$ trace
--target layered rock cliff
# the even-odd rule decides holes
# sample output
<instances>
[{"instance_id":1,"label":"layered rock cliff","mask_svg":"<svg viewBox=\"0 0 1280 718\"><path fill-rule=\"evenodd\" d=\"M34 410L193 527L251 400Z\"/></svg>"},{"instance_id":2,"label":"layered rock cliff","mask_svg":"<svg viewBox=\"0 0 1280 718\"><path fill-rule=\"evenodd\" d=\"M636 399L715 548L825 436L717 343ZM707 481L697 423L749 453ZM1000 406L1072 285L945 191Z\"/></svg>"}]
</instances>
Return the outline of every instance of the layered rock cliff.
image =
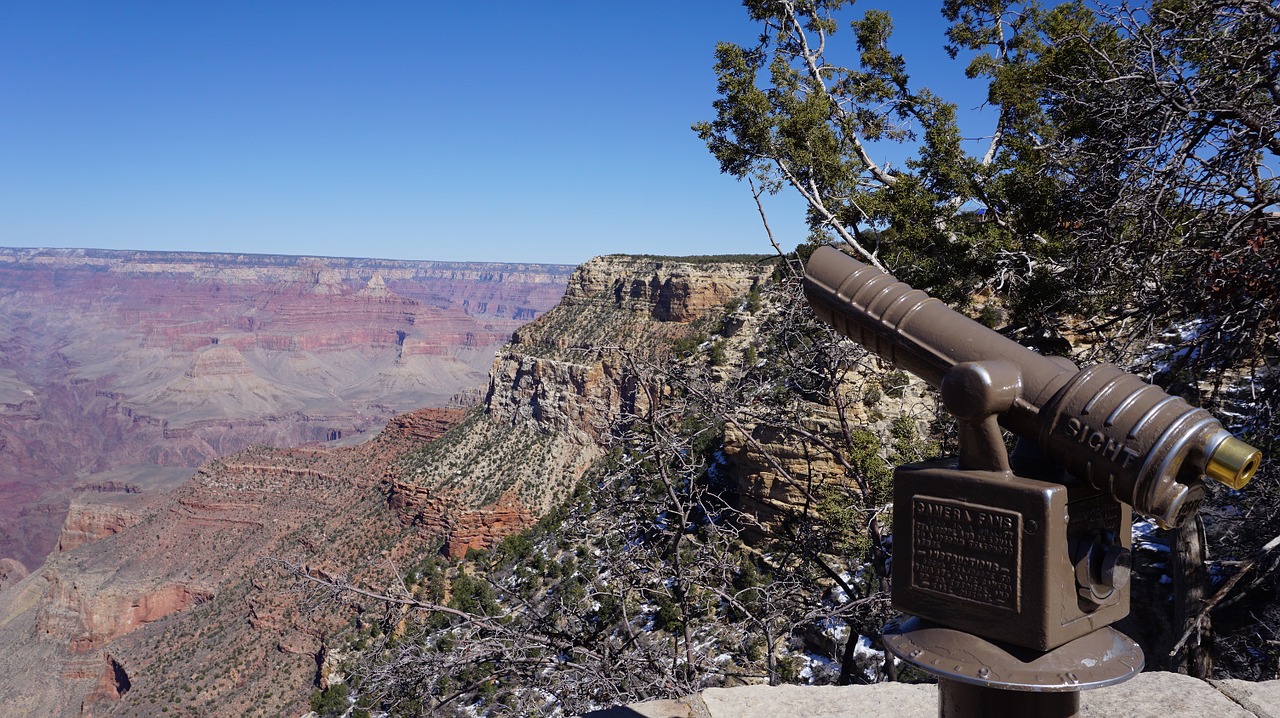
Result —
<instances>
[{"instance_id":1,"label":"layered rock cliff","mask_svg":"<svg viewBox=\"0 0 1280 718\"><path fill-rule=\"evenodd\" d=\"M744 525L743 538L752 544L770 537L786 535L785 525L806 516L817 517L819 500L832 488L857 493L848 463L853 453L843 433L848 426L865 438L868 457L887 469L896 446L880 438L894 435L893 425L901 420L915 434L925 434L937 416L938 404L926 383L900 372L892 375L898 383L892 399L851 403L842 413L830 404L804 401L795 419L798 426L784 429L747 411L736 414L736 421L726 423L723 450L730 467L737 503L753 519ZM850 374L840 392L848 396L866 396L868 379L861 372ZM800 440L803 433L819 440ZM839 447L839 457L832 448Z\"/></svg>"},{"instance_id":2,"label":"layered rock cliff","mask_svg":"<svg viewBox=\"0 0 1280 718\"><path fill-rule=\"evenodd\" d=\"M445 406L455 394L482 386L494 352L517 327L549 309L559 298L571 267L210 254L0 248L0 554L35 569L59 540L59 530L80 477L129 465L195 466L254 444L288 446L307 441L336 441L375 431L392 415L424 406Z\"/></svg>"},{"instance_id":3,"label":"layered rock cliff","mask_svg":"<svg viewBox=\"0 0 1280 718\"><path fill-rule=\"evenodd\" d=\"M341 603L315 613L315 596L295 585L289 566L304 565L328 575L346 574L381 585L389 560L425 550L436 537L403 525L386 506L383 484L395 471L396 458L433 440L463 417L462 409L429 409L393 418L376 438L351 448L315 445L292 449L253 448L208 464L177 489L150 488L173 477L160 477L142 486L106 476L83 484L62 532L61 550L30 575L12 574L0 591L0 702L5 716L154 716L190 713L205 716L301 714L324 651L324 640L353 616ZM94 504L80 501L86 494L106 494L107 500Z\"/></svg>"},{"instance_id":4,"label":"layered rock cliff","mask_svg":"<svg viewBox=\"0 0 1280 718\"><path fill-rule=\"evenodd\" d=\"M574 473L565 471L564 452L578 447L583 459L609 452L569 501L533 530L472 561L432 568L421 595L455 590L491 615L507 615L512 636L484 635L489 657L480 660L463 642L451 642L444 614L408 616L405 638L419 655L410 681L381 682L392 668L379 663L380 645L365 654L372 666L355 671L374 709L388 709L397 699L431 705L439 696L419 686L490 682L483 691L465 689L459 700L480 714L521 715L531 712L523 692L571 713L615 689L592 681L601 672L626 673L639 691L664 691L670 676L661 666L685 665L708 681L777 680L776 666L834 679L843 659L854 676L867 666L845 650L865 644L874 616L850 609L881 603L859 593L876 586L875 563L864 565L868 518L882 511L892 452L923 427L909 405L923 401L917 384L872 375L868 356L839 341L808 312L794 280L759 287L777 266L712 267L687 262L664 278L639 258L604 258L575 272L561 306L522 329L495 362L484 412L423 452L392 487L392 500L409 520L450 532L431 499L460 489L471 475L488 502L523 505L536 517L541 496L527 496L535 485L552 497L564 497ZM477 577L495 589L483 604L469 582L454 577ZM367 630L350 644L357 650L379 644ZM446 546L457 556L472 545L451 536ZM687 609L678 602L696 594L697 605ZM745 595L769 604L746 606ZM544 456L541 442L559 444ZM690 306L707 310L690 320ZM543 641L565 648L546 652Z\"/></svg>"},{"instance_id":5,"label":"layered rock cliff","mask_svg":"<svg viewBox=\"0 0 1280 718\"><path fill-rule=\"evenodd\" d=\"M90 475L72 487L70 504L59 535L56 552L66 552L121 532L138 523L167 494L180 487L194 474L194 470L180 467L161 467L132 465Z\"/></svg>"},{"instance_id":6,"label":"layered rock cliff","mask_svg":"<svg viewBox=\"0 0 1280 718\"><path fill-rule=\"evenodd\" d=\"M571 275L564 298L554 310L518 330L494 361L483 409L460 427L405 462L404 477L390 484L391 503L410 521L444 533L449 553L459 555L524 527L562 501L589 466L603 454L602 438L623 416L644 410L645 399L628 361L658 359L676 340L697 334L723 314L726 302L739 299L767 279L771 268L752 261L703 261L675 258L604 256L585 263Z\"/></svg>"}]
</instances>

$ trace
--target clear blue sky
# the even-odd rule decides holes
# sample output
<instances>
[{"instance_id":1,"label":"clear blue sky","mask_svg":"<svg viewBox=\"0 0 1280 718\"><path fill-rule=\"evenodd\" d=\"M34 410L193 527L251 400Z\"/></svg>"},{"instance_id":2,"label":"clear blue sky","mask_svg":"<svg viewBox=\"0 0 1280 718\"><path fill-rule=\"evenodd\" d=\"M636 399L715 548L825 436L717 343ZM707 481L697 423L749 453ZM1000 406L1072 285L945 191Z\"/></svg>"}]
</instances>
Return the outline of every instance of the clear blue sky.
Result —
<instances>
[{"instance_id":1,"label":"clear blue sky","mask_svg":"<svg viewBox=\"0 0 1280 718\"><path fill-rule=\"evenodd\" d=\"M751 42L757 32L734 0L413 2L40 0L0 2L0 245L249 252L446 260L578 262L603 253L696 254L769 251L748 187L718 173L718 165L688 127L711 116L715 87L711 56L717 40ZM962 63L950 61L941 50L945 25L934 2L892 2L898 49L907 55L912 73L951 98L963 80ZM796 201L775 200L768 206L774 230L790 247L806 234ZM981 103L981 89L971 88L961 111Z\"/></svg>"}]
</instances>

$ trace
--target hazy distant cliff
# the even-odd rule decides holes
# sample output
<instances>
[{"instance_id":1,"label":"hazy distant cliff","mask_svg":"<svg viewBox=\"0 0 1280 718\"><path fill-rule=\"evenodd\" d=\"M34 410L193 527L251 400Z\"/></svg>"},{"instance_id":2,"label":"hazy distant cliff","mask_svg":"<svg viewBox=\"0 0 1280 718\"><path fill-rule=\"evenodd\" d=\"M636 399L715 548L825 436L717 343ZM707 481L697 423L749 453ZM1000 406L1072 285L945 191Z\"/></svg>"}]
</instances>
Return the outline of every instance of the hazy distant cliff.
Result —
<instances>
[{"instance_id":1,"label":"hazy distant cliff","mask_svg":"<svg viewBox=\"0 0 1280 718\"><path fill-rule=\"evenodd\" d=\"M446 404L453 395L482 385L494 351L520 326L558 302L571 267L215 254L0 248L0 558L16 558L33 569L54 546L69 502L65 492L80 476L130 465L192 466L256 443L282 446L350 437L376 428L397 411Z\"/></svg>"}]
</instances>

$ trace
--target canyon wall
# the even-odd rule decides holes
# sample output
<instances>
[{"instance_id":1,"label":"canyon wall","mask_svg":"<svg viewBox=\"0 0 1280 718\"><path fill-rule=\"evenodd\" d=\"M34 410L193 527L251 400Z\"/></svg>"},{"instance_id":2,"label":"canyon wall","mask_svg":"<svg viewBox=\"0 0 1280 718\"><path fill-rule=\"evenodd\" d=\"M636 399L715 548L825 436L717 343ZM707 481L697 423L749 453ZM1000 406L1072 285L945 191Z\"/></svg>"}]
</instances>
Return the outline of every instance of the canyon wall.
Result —
<instances>
[{"instance_id":1,"label":"canyon wall","mask_svg":"<svg viewBox=\"0 0 1280 718\"><path fill-rule=\"evenodd\" d=\"M457 556L527 526L564 499L589 466L604 454L608 431L627 415L645 411L647 402L630 361L661 361L673 342L704 330L706 324L719 319L727 302L739 300L768 277L769 269L756 262L622 256L614 255L595 258L573 272L561 303L544 316L520 329L493 362L483 410L450 434L405 461L403 476L391 484L391 502L410 521L433 528L446 536L446 551ZM447 512L462 512L471 518L450 518Z\"/></svg>"},{"instance_id":2,"label":"canyon wall","mask_svg":"<svg viewBox=\"0 0 1280 718\"><path fill-rule=\"evenodd\" d=\"M394 566L441 545L449 555L487 546L529 525L563 499L603 449L600 443L619 416L645 408L621 353L604 347L624 347L635 356L654 361L674 339L687 337L764 279L764 269L745 264L603 257L576 270L565 301L524 328L490 363L489 383L479 407L416 411L391 418L374 438L355 444L334 437L286 450L254 445L190 470L130 464L77 477L48 561L29 573L19 562L0 562L0 646L0 702L11 715L241 715L256 708L270 714L301 713L329 649L325 641L350 621L367 621L352 602L332 602L297 576L344 576L370 590L392 590ZM397 316L411 309L416 321L392 324L406 335L385 341L385 348L409 346L423 319L461 321L468 311L493 311L497 301L477 297L454 313L383 296L391 280L369 280L353 293L331 273L316 273L308 290L289 283L260 303L260 309L295 293L331 307L313 331L293 331L286 352L320 352L346 327L375 349L378 310ZM211 395L242 388L266 337L285 337L283 326L266 310L253 313L253 324L187 354L188 366L177 381L215 381ZM124 417L168 400L164 392L137 393L125 388L110 397ZM164 425L175 445L204 434L199 421ZM380 297L380 308L340 322L338 314L361 302L360 291ZM212 320L187 318L209 335ZM507 310L508 324L533 313ZM191 336L176 330L157 345ZM291 326L307 325L301 314L288 319Z\"/></svg>"},{"instance_id":3,"label":"canyon wall","mask_svg":"<svg viewBox=\"0 0 1280 718\"><path fill-rule=\"evenodd\" d=\"M290 446L309 441L339 441L375 431L395 413L426 406L445 406L457 395L481 388L494 353L519 326L551 309L562 294L571 266L425 262L248 255L0 248L0 555L34 569L57 546L75 485L90 475L127 466L193 467L252 445Z\"/></svg>"},{"instance_id":4,"label":"canyon wall","mask_svg":"<svg viewBox=\"0 0 1280 718\"><path fill-rule=\"evenodd\" d=\"M256 446L205 463L192 475L127 466L81 477L73 486L70 509L55 536L57 550L30 575L16 562L0 564L0 646L0 704L14 717L203 715L300 714L330 651L327 639L352 622L382 621L355 602L308 585L298 573L344 579L365 590L395 591L395 570L436 547L456 557L525 528L564 498L602 450L608 426L646 404L619 346L643 361L660 361L670 342L697 334L722 314L724 304L764 280L765 271L755 264L607 257L590 261L574 274L564 303L520 330L495 359L482 404L471 409L428 409L394 417L369 441L344 447L344 441L316 442L290 450ZM192 369L199 376L239 376L250 355L241 347L239 355L220 351ZM318 275L316 286L331 287L332 275ZM371 294L381 292L377 282L365 282Z\"/></svg>"},{"instance_id":5,"label":"canyon wall","mask_svg":"<svg viewBox=\"0 0 1280 718\"><path fill-rule=\"evenodd\" d=\"M318 609L325 596L297 583L295 566L331 576L348 573L374 587L386 586L388 562L424 551L436 537L404 525L387 507L385 486L398 458L435 439L464 416L465 409L426 409L393 418L376 437L357 446L312 445L291 449L256 447L207 463L174 489L174 475L149 476L141 485L111 479L79 485L56 552L30 575L12 574L0 595L0 712L13 718L42 716L279 715L300 715L325 650L324 639L353 616L343 601Z\"/></svg>"}]
</instances>

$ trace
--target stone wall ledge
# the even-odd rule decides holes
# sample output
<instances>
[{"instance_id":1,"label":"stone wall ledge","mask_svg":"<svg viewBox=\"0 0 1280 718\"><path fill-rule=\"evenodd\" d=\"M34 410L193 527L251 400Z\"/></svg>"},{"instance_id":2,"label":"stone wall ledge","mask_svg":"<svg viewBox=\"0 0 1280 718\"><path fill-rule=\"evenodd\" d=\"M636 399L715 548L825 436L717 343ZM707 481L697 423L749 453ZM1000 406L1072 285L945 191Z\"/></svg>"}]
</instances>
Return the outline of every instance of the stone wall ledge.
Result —
<instances>
[{"instance_id":1,"label":"stone wall ledge","mask_svg":"<svg viewBox=\"0 0 1280 718\"><path fill-rule=\"evenodd\" d=\"M864 716L893 716L897 718L931 718L938 715L937 686L893 683L858 686L750 686L709 689L700 694L675 700L660 700L590 712L582 718L779 718L793 716L807 718L860 718ZM1149 672L1115 686L1082 692L1081 713L1082 718L1184 718L1208 716L1215 718L1280 718L1280 680L1257 682L1237 680L1204 681L1175 673Z\"/></svg>"}]
</instances>

